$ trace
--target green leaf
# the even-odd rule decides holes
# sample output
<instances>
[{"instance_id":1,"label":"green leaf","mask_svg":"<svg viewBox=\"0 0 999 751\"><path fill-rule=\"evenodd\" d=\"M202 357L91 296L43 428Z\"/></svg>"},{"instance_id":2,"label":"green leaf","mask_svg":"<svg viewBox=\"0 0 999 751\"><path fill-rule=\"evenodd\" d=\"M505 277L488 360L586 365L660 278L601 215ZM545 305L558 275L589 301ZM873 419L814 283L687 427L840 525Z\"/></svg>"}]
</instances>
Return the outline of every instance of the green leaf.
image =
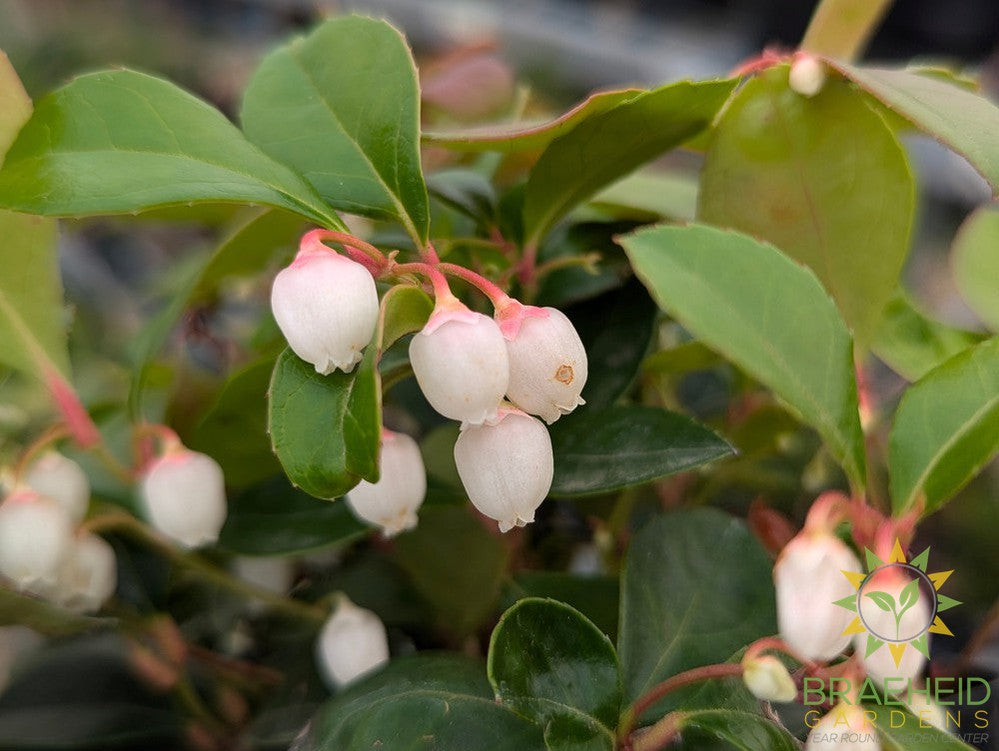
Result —
<instances>
[{"instance_id":1,"label":"green leaf","mask_svg":"<svg viewBox=\"0 0 999 751\"><path fill-rule=\"evenodd\" d=\"M238 554L254 556L288 555L319 549L358 538L370 529L354 517L345 502L328 503L296 490L281 476L250 488L230 500L225 524L221 532L219 543L223 548Z\"/></svg>"},{"instance_id":2,"label":"green leaf","mask_svg":"<svg viewBox=\"0 0 999 751\"><path fill-rule=\"evenodd\" d=\"M860 344L870 341L883 309L892 294L908 250L915 205L915 185L905 153L887 125L844 80L831 80L816 97L806 98L788 88L788 67L779 65L748 81L728 106L715 129L702 174L698 214L701 221L738 230L769 242L812 269L832 295Z\"/></svg>"},{"instance_id":3,"label":"green leaf","mask_svg":"<svg viewBox=\"0 0 999 751\"><path fill-rule=\"evenodd\" d=\"M918 602L920 594L919 589L919 579L914 579L901 590L898 600L899 607L898 618L900 619L903 614L914 606Z\"/></svg>"},{"instance_id":4,"label":"green leaf","mask_svg":"<svg viewBox=\"0 0 999 751\"><path fill-rule=\"evenodd\" d=\"M621 700L621 684L616 654L608 637L576 610L565 604L550 599L528 598L520 601L504 613L491 636L488 663L488 675L498 698L506 703L518 698L535 698L549 700L595 718L612 738L617 724Z\"/></svg>"},{"instance_id":5,"label":"green leaf","mask_svg":"<svg viewBox=\"0 0 999 751\"><path fill-rule=\"evenodd\" d=\"M503 703L519 714L530 719L543 728L544 738L544 750L549 751L614 751L616 738L608 729L591 716L558 702L539 698L513 697Z\"/></svg>"},{"instance_id":6,"label":"green leaf","mask_svg":"<svg viewBox=\"0 0 999 751\"><path fill-rule=\"evenodd\" d=\"M933 749L933 751L971 751L973 747L964 743L953 735L933 727L926 727L925 723L906 709L872 704L863 706L865 710L874 712L876 716L874 721L882 741L884 751L915 751L919 749Z\"/></svg>"},{"instance_id":7,"label":"green leaf","mask_svg":"<svg viewBox=\"0 0 999 751\"><path fill-rule=\"evenodd\" d=\"M743 751L797 751L799 745L794 737L784 729L762 716L747 712L728 709L713 709L683 713L678 726L685 737L693 733L707 735L715 739L732 744L728 747Z\"/></svg>"},{"instance_id":8,"label":"green leaf","mask_svg":"<svg viewBox=\"0 0 999 751\"><path fill-rule=\"evenodd\" d=\"M124 213L193 202L225 202L258 203L290 210L320 224L343 228L342 223L308 184L286 167L271 160L250 144L224 116L206 103L166 81L127 69L83 75L39 101L34 113L11 148L0 172L0 205L20 211L57 216Z\"/></svg>"},{"instance_id":9,"label":"green leaf","mask_svg":"<svg viewBox=\"0 0 999 751\"><path fill-rule=\"evenodd\" d=\"M968 160L992 186L994 193L999 189L999 108L983 97L937 76L930 76L904 70L869 68L850 65L830 59L829 64L896 113L911 122L918 128L940 141Z\"/></svg>"},{"instance_id":10,"label":"green leaf","mask_svg":"<svg viewBox=\"0 0 999 751\"><path fill-rule=\"evenodd\" d=\"M385 22L355 15L326 21L308 35L274 51L263 60L245 91L241 118L248 137L270 155L300 171L335 208L349 212L398 219L418 244L426 245L429 228L428 196L420 165L419 144L419 93L414 62L402 34Z\"/></svg>"},{"instance_id":11,"label":"green leaf","mask_svg":"<svg viewBox=\"0 0 999 751\"><path fill-rule=\"evenodd\" d=\"M509 563L509 551L499 538L488 531L472 514L467 506L425 506L419 511L420 523L416 529L395 539L395 560L407 572L416 590L434 611L438 627L452 635L461 638L469 635L493 614L499 596L501 584Z\"/></svg>"},{"instance_id":12,"label":"green leaf","mask_svg":"<svg viewBox=\"0 0 999 751\"><path fill-rule=\"evenodd\" d=\"M0 166L3 162L3 157L21 129L31 116L32 108L32 103L22 84L7 55L0 51Z\"/></svg>"},{"instance_id":13,"label":"green leaf","mask_svg":"<svg viewBox=\"0 0 999 751\"><path fill-rule=\"evenodd\" d=\"M907 391L898 407L890 436L889 471L894 511L899 514L922 504L926 513L936 510L962 488L999 450L999 338L993 338L960 353L933 370Z\"/></svg>"},{"instance_id":14,"label":"green leaf","mask_svg":"<svg viewBox=\"0 0 999 751\"><path fill-rule=\"evenodd\" d=\"M948 326L925 315L908 297L904 292L898 292L886 307L872 343L872 350L876 356L909 381L917 381L928 372L951 357L982 340L981 335Z\"/></svg>"},{"instance_id":15,"label":"green leaf","mask_svg":"<svg viewBox=\"0 0 999 751\"><path fill-rule=\"evenodd\" d=\"M554 139L565 134L587 119L604 112L642 93L638 88L596 93L564 114L552 120L534 123L518 122L511 124L488 125L460 131L423 133L424 143L457 151L479 152L484 151L493 151L509 153L543 149Z\"/></svg>"},{"instance_id":16,"label":"green leaf","mask_svg":"<svg viewBox=\"0 0 999 751\"><path fill-rule=\"evenodd\" d=\"M589 118L550 144L531 171L527 182L524 210L524 227L528 245L535 244L553 224L600 189L708 127L734 87L734 80L695 82L680 82L638 95L599 115Z\"/></svg>"},{"instance_id":17,"label":"green leaf","mask_svg":"<svg viewBox=\"0 0 999 751\"><path fill-rule=\"evenodd\" d=\"M430 656L423 654L394 660L382 670L352 686L326 703L314 718L303 746L306 751L367 751L379 747L396 751L469 751L469 739L474 739L476 747L497 751L523 751L544 748L541 729L508 708L495 702L481 664L470 659L453 656Z\"/></svg>"},{"instance_id":18,"label":"green leaf","mask_svg":"<svg viewBox=\"0 0 999 751\"><path fill-rule=\"evenodd\" d=\"M885 612L895 612L896 604L893 596L887 592L879 591L866 592L864 596L872 600L878 608Z\"/></svg>"},{"instance_id":19,"label":"green leaf","mask_svg":"<svg viewBox=\"0 0 999 751\"><path fill-rule=\"evenodd\" d=\"M637 406L618 406L599 410L582 409L571 416L562 418L550 428L555 460L555 472L551 491L552 495L570 496L595 494L640 484L678 472L690 469L733 453L731 446L713 432L684 416L657 408Z\"/></svg>"},{"instance_id":20,"label":"green leaf","mask_svg":"<svg viewBox=\"0 0 999 751\"><path fill-rule=\"evenodd\" d=\"M429 194L441 202L469 217L485 228L494 226L497 220L498 200L494 186L485 176L473 170L457 168L435 172L426 177Z\"/></svg>"},{"instance_id":21,"label":"green leaf","mask_svg":"<svg viewBox=\"0 0 999 751\"><path fill-rule=\"evenodd\" d=\"M427 294L417 287L408 285L396 285L385 294L382 301L380 315L379 349L384 352L403 336L421 330L433 312L434 303Z\"/></svg>"},{"instance_id":22,"label":"green leaf","mask_svg":"<svg viewBox=\"0 0 999 751\"><path fill-rule=\"evenodd\" d=\"M115 622L110 619L92 617L78 614L36 598L0 587L0 626L13 625L23 625L48 636L62 637L113 626Z\"/></svg>"},{"instance_id":23,"label":"green leaf","mask_svg":"<svg viewBox=\"0 0 999 751\"><path fill-rule=\"evenodd\" d=\"M697 225L682 227L659 227L642 230L621 239L636 272L662 307L701 340L773 390L798 417L817 429L858 490L866 483L864 440L859 418L851 338L837 310L814 274L770 246L740 234Z\"/></svg>"},{"instance_id":24,"label":"green leaf","mask_svg":"<svg viewBox=\"0 0 999 751\"><path fill-rule=\"evenodd\" d=\"M287 349L279 357L274 369L269 392L269 429L272 447L289 479L298 487L315 497L333 499L343 495L363 479L375 482L378 478L378 454L381 430L381 406L379 380L376 365L376 347L369 346L362 362L350 374L338 371L326 376L321 375Z\"/></svg>"},{"instance_id":25,"label":"green leaf","mask_svg":"<svg viewBox=\"0 0 999 751\"><path fill-rule=\"evenodd\" d=\"M508 594L514 598L531 597L541 597L555 599L570 605L577 610L613 640L617 634L620 586L617 577L588 575L577 575L555 571L521 571L514 576Z\"/></svg>"},{"instance_id":26,"label":"green leaf","mask_svg":"<svg viewBox=\"0 0 999 751\"><path fill-rule=\"evenodd\" d=\"M999 251L999 206L991 205L980 208L971 214L961 227L953 244L951 260L955 282L962 297L971 309L994 331L999 331Z\"/></svg>"},{"instance_id":27,"label":"green leaf","mask_svg":"<svg viewBox=\"0 0 999 751\"><path fill-rule=\"evenodd\" d=\"M697 509L656 516L635 535L628 551L622 582L621 622L618 648L623 674L625 702L632 702L660 682L687 669L725 661L750 642L776 632L774 593L771 576L771 561L743 522L715 509ZM650 721L670 710L685 707L697 687L672 692L646 719Z\"/></svg>"},{"instance_id":28,"label":"green leaf","mask_svg":"<svg viewBox=\"0 0 999 751\"><path fill-rule=\"evenodd\" d=\"M687 221L693 220L696 214L698 190L698 181L691 177L649 170L633 173L596 194L590 201L591 206L613 212L617 218L656 219L669 219Z\"/></svg>"}]
</instances>

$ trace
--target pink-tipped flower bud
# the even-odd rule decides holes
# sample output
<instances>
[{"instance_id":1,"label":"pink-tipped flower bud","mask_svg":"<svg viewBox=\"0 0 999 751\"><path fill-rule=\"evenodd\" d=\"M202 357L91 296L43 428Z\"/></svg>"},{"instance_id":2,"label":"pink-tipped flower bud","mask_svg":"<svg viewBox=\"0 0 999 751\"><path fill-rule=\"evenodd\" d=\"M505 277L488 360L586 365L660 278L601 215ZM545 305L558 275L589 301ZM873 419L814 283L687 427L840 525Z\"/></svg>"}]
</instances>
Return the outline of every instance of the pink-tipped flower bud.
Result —
<instances>
[{"instance_id":1,"label":"pink-tipped flower bud","mask_svg":"<svg viewBox=\"0 0 999 751\"><path fill-rule=\"evenodd\" d=\"M858 601L859 612L866 630L854 636L854 649L861 656L868 675L881 687L890 692L901 692L921 674L927 658L909 642L925 633L932 622L930 599L934 595L919 590L920 579L911 577L897 567L888 567L876 572L863 584ZM889 644L903 647L897 664ZM867 655L868 644L876 649Z\"/></svg>"},{"instance_id":2,"label":"pink-tipped flower bud","mask_svg":"<svg viewBox=\"0 0 999 751\"><path fill-rule=\"evenodd\" d=\"M805 746L805 751L881 751L881 745L876 728L871 723L860 706L852 704L839 703L810 730Z\"/></svg>"},{"instance_id":3,"label":"pink-tipped flower bud","mask_svg":"<svg viewBox=\"0 0 999 751\"><path fill-rule=\"evenodd\" d=\"M743 681L752 694L763 701L786 703L794 701L797 696L797 689L793 679L784 664L778 659L772 655L762 655L743 660Z\"/></svg>"},{"instance_id":4,"label":"pink-tipped flower bud","mask_svg":"<svg viewBox=\"0 0 999 751\"><path fill-rule=\"evenodd\" d=\"M384 665L389 659L388 641L385 627L376 614L366 609L359 608L345 597L322 628L316 646L316 655L319 671L331 689L339 689Z\"/></svg>"},{"instance_id":5,"label":"pink-tipped flower bud","mask_svg":"<svg viewBox=\"0 0 999 751\"><path fill-rule=\"evenodd\" d=\"M856 592L842 571L861 571L857 557L843 542L828 532L806 528L787 544L778 558L773 573L776 592L778 623L781 637L795 650L807 659L826 661L841 653L849 644L850 636L842 634L856 615L834 603Z\"/></svg>"},{"instance_id":6,"label":"pink-tipped flower bud","mask_svg":"<svg viewBox=\"0 0 999 751\"><path fill-rule=\"evenodd\" d=\"M209 456L182 448L170 450L150 465L141 482L140 491L143 504L149 520L156 529L185 547L192 548L216 542L226 517L226 500L222 468Z\"/></svg>"},{"instance_id":7,"label":"pink-tipped flower bud","mask_svg":"<svg viewBox=\"0 0 999 751\"><path fill-rule=\"evenodd\" d=\"M479 425L494 418L509 383L509 365L506 343L497 323L490 317L471 311L464 307L439 307L422 330L412 339L409 349L410 361L419 386L432 407L441 414L469 425Z\"/></svg>"},{"instance_id":8,"label":"pink-tipped flower bud","mask_svg":"<svg viewBox=\"0 0 999 751\"><path fill-rule=\"evenodd\" d=\"M57 502L66 512L73 523L79 523L84 518L89 504L90 486L87 476L76 462L55 451L49 451L32 464L25 475L24 482L35 491Z\"/></svg>"},{"instance_id":9,"label":"pink-tipped flower bud","mask_svg":"<svg viewBox=\"0 0 999 751\"><path fill-rule=\"evenodd\" d=\"M300 250L292 264L277 274L272 287L271 304L274 317L291 348L297 356L313 365L318 373L325 375L339 369L349 373L362 358L362 352L373 336L377 322L379 305L375 283L370 273L361 265L329 249L308 246Z\"/></svg>"},{"instance_id":10,"label":"pink-tipped flower bud","mask_svg":"<svg viewBox=\"0 0 999 751\"><path fill-rule=\"evenodd\" d=\"M455 443L454 455L458 473L470 500L481 513L497 521L501 532L533 522L536 510L548 494L552 483L554 464L551 440L547 430L542 422L517 409L502 409L495 423L465 427Z\"/></svg>"},{"instance_id":11,"label":"pink-tipped flower bud","mask_svg":"<svg viewBox=\"0 0 999 751\"><path fill-rule=\"evenodd\" d=\"M64 510L58 503L27 488L16 491L0 505L0 573L21 590L43 592L55 586L64 560L68 554L72 543L72 522Z\"/></svg>"},{"instance_id":12,"label":"pink-tipped flower bud","mask_svg":"<svg viewBox=\"0 0 999 751\"><path fill-rule=\"evenodd\" d=\"M550 424L585 402L580 396L588 375L588 367L586 351L573 325L561 311L549 307L540 310L547 314L542 316L526 316L513 338L507 341L510 369L510 378L507 394L510 400L526 412L539 416Z\"/></svg>"},{"instance_id":13,"label":"pink-tipped flower bud","mask_svg":"<svg viewBox=\"0 0 999 751\"><path fill-rule=\"evenodd\" d=\"M789 73L789 87L795 92L806 97L811 97L819 93L823 87L826 80L826 69L824 63L810 55L799 55L792 64Z\"/></svg>"},{"instance_id":14,"label":"pink-tipped flower bud","mask_svg":"<svg viewBox=\"0 0 999 751\"><path fill-rule=\"evenodd\" d=\"M427 485L425 468L418 444L408 435L383 429L381 451L379 462L380 476L377 484L362 480L346 496L347 503L356 516L365 521L380 526L386 539L416 526L418 509L424 501Z\"/></svg>"},{"instance_id":15,"label":"pink-tipped flower bud","mask_svg":"<svg viewBox=\"0 0 999 751\"><path fill-rule=\"evenodd\" d=\"M76 537L63 564L55 591L54 599L63 606L71 610L82 613L97 611L113 594L117 585L117 568L115 555L111 546L103 538L87 533Z\"/></svg>"}]
</instances>

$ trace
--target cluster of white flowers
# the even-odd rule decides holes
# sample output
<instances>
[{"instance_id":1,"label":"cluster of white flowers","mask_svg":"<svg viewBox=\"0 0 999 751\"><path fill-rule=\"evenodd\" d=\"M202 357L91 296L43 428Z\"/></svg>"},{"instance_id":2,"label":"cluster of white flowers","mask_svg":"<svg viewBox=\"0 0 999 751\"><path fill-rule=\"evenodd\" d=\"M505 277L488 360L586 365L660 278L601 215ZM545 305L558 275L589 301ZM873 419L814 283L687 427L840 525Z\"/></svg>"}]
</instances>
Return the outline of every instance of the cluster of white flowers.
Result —
<instances>
[{"instance_id":1,"label":"cluster of white flowers","mask_svg":"<svg viewBox=\"0 0 999 751\"><path fill-rule=\"evenodd\" d=\"M118 581L114 550L103 539L79 528L89 506L90 490L89 482L80 465L52 450L34 462L0 506L0 575L16 589L42 597L76 612L94 612L113 594Z\"/></svg>"},{"instance_id":2,"label":"cluster of white flowers","mask_svg":"<svg viewBox=\"0 0 999 751\"><path fill-rule=\"evenodd\" d=\"M505 297L493 318L471 310L451 295L438 292L435 310L426 325L410 342L409 355L415 378L431 406L442 415L461 422L461 434L453 450L458 471L470 499L479 511L497 521L502 532L532 521L537 508L549 492L553 475L552 445L543 421L550 424L583 403L580 395L587 378L586 351L571 322L558 309L527 306ZM338 369L348 372L362 359L362 351L377 328L378 300L373 278L364 266L312 241L304 242L292 264L277 275L270 295L274 316L292 350L324 375ZM379 483L361 483L347 498L358 517L379 525L388 536L413 526L425 492L425 475L416 445L407 437L385 432Z\"/></svg>"}]
</instances>

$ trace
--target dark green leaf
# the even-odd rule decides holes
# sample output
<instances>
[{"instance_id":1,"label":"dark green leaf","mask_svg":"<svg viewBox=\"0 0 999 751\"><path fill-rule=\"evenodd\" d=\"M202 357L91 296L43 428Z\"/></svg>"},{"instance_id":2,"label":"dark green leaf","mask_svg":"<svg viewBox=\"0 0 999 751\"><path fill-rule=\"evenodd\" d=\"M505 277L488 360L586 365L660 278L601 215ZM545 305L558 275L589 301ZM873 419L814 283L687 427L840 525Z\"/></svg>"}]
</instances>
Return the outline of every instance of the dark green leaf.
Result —
<instances>
[{"instance_id":1,"label":"dark green leaf","mask_svg":"<svg viewBox=\"0 0 999 751\"><path fill-rule=\"evenodd\" d=\"M308 35L274 51L264 59L245 91L241 119L248 137L270 155L300 171L336 209L399 220L418 244L426 244L429 226L428 200L419 157L419 94L414 62L402 34L383 21L357 16L330 19Z\"/></svg>"},{"instance_id":2,"label":"dark green leaf","mask_svg":"<svg viewBox=\"0 0 999 751\"><path fill-rule=\"evenodd\" d=\"M993 338L960 353L933 370L907 391L897 410L890 438L889 465L893 507L899 514L921 504L927 513L936 510L966 484L999 450L999 338Z\"/></svg>"},{"instance_id":3,"label":"dark green leaf","mask_svg":"<svg viewBox=\"0 0 999 751\"><path fill-rule=\"evenodd\" d=\"M951 256L955 282L965 302L993 331L999 331L999 290L996 285L999 273L999 207L991 205L979 209L972 213L961 227L954 242Z\"/></svg>"},{"instance_id":4,"label":"dark green leaf","mask_svg":"<svg viewBox=\"0 0 999 751\"><path fill-rule=\"evenodd\" d=\"M528 596L552 598L567 603L582 613L612 640L616 639L617 633L620 589L617 577L605 576L584 576L554 571L523 571L516 574L508 594L515 598Z\"/></svg>"},{"instance_id":5,"label":"dark green leaf","mask_svg":"<svg viewBox=\"0 0 999 751\"><path fill-rule=\"evenodd\" d=\"M966 744L951 734L932 727L926 727L926 722L902 708L879 705L864 705L865 710L874 712L876 716L875 722L882 740L884 751L915 751L919 749L933 749L933 751L971 751L972 747Z\"/></svg>"},{"instance_id":6,"label":"dark green leaf","mask_svg":"<svg viewBox=\"0 0 999 751\"><path fill-rule=\"evenodd\" d=\"M618 648L623 673L625 701L630 703L663 680L691 668L726 661L750 642L776 632L774 595L769 558L743 522L714 509L700 509L657 516L645 525L632 540L623 574L621 620ZM661 701L645 720L650 721L670 710L684 707L695 693L683 688Z\"/></svg>"},{"instance_id":7,"label":"dark green leaf","mask_svg":"<svg viewBox=\"0 0 999 751\"><path fill-rule=\"evenodd\" d=\"M869 68L849 65L838 60L829 63L897 114L910 121L918 128L942 142L967 159L985 178L996 191L999 186L999 108L984 98L937 76L928 76L905 70Z\"/></svg>"},{"instance_id":8,"label":"dark green leaf","mask_svg":"<svg viewBox=\"0 0 999 751\"><path fill-rule=\"evenodd\" d=\"M807 99L788 88L788 67L779 65L748 81L730 103L715 130L702 173L698 218L707 223L733 228L765 240L811 268L830 292L860 342L869 342L881 313L893 291L907 253L914 213L915 185L904 151L884 121L849 84L841 80L828 81L819 94Z\"/></svg>"},{"instance_id":9,"label":"dark green leaf","mask_svg":"<svg viewBox=\"0 0 999 751\"><path fill-rule=\"evenodd\" d=\"M562 418L550 428L555 459L555 473L551 491L553 495L584 495L600 493L640 484L671 474L690 469L733 453L732 447L716 434L687 417L657 408L634 406L618 406L599 410L580 409L576 414Z\"/></svg>"},{"instance_id":10,"label":"dark green leaf","mask_svg":"<svg viewBox=\"0 0 999 751\"><path fill-rule=\"evenodd\" d=\"M770 246L740 234L697 225L682 227L658 227L637 232L622 239L636 272L661 306L701 340L773 390L802 419L816 428L857 488L863 488L866 479L864 441L859 418L851 338L838 312L815 275Z\"/></svg>"},{"instance_id":11,"label":"dark green leaf","mask_svg":"<svg viewBox=\"0 0 999 751\"><path fill-rule=\"evenodd\" d=\"M438 200L471 218L481 225L487 227L494 225L497 218L498 199L493 185L481 173L466 169L451 169L437 172L427 176L427 185L429 193Z\"/></svg>"},{"instance_id":12,"label":"dark green leaf","mask_svg":"<svg viewBox=\"0 0 999 751\"><path fill-rule=\"evenodd\" d=\"M491 637L488 664L489 678L498 697L505 702L520 698L545 699L581 712L598 720L612 738L620 712L621 686L616 653L608 638L579 612L567 605L550 599L528 598L520 601L504 613Z\"/></svg>"},{"instance_id":13,"label":"dark green leaf","mask_svg":"<svg viewBox=\"0 0 999 751\"><path fill-rule=\"evenodd\" d=\"M680 729L686 735L694 732L707 735L720 741L726 742L739 751L797 751L799 746L795 738L784 729L762 716L746 712L727 709L718 709L684 713L680 722Z\"/></svg>"},{"instance_id":14,"label":"dark green leaf","mask_svg":"<svg viewBox=\"0 0 999 751\"><path fill-rule=\"evenodd\" d=\"M291 482L315 497L331 499L344 495L362 478L374 482L378 477L378 454L381 430L381 404L374 346L369 346L362 362L350 374L338 371L326 376L318 374L311 365L299 359L288 349L281 354L275 366L269 392L269 429L273 449Z\"/></svg>"},{"instance_id":15,"label":"dark green leaf","mask_svg":"<svg viewBox=\"0 0 999 751\"><path fill-rule=\"evenodd\" d=\"M616 235L634 230L638 225L634 222L585 222L576 224L564 224L557 227L546 236L539 249L539 262L546 263L556 260L589 255L599 259L594 268L586 268L580 265L572 265L556 268L543 276L535 301L537 305L562 308L603 294L622 286L631 275L631 270L626 257L614 240Z\"/></svg>"},{"instance_id":16,"label":"dark green leaf","mask_svg":"<svg viewBox=\"0 0 999 751\"><path fill-rule=\"evenodd\" d=\"M193 202L227 202L258 203L286 209L326 226L343 226L314 190L292 171L261 153L216 109L166 81L127 69L83 75L38 102L34 115L20 133L0 171L0 205L20 211L57 216L122 213Z\"/></svg>"},{"instance_id":17,"label":"dark green leaf","mask_svg":"<svg viewBox=\"0 0 999 751\"><path fill-rule=\"evenodd\" d=\"M559 702L537 698L516 697L503 702L508 706L522 716L532 719L543 728L544 738L544 750L549 751L613 751L615 747L615 735L594 718Z\"/></svg>"},{"instance_id":18,"label":"dark green leaf","mask_svg":"<svg viewBox=\"0 0 999 751\"><path fill-rule=\"evenodd\" d=\"M368 531L368 527L357 520L343 501L325 502L291 487L282 476L250 488L230 501L227 518L218 543L228 551L251 556L286 555L325 547L360 537Z\"/></svg>"},{"instance_id":19,"label":"dark green leaf","mask_svg":"<svg viewBox=\"0 0 999 751\"><path fill-rule=\"evenodd\" d=\"M896 604L892 595L886 592L880 591L866 592L864 596L872 600L878 608L885 612L895 613Z\"/></svg>"},{"instance_id":20,"label":"dark green leaf","mask_svg":"<svg viewBox=\"0 0 999 751\"><path fill-rule=\"evenodd\" d=\"M535 244L553 224L597 191L662 153L680 144L708 126L733 89L735 80L698 82L681 82L641 94L583 122L550 144L530 173L525 196L524 221L527 244Z\"/></svg>"}]
</instances>

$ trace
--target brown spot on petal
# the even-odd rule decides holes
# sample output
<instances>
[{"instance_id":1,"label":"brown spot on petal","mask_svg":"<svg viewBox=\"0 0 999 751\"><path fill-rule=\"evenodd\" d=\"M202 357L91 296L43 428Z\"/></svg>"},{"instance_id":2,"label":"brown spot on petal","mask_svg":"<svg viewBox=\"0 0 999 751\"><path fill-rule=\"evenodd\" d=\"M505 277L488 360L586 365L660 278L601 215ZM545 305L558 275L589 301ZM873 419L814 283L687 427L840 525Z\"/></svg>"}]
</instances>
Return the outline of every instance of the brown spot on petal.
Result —
<instances>
[{"instance_id":1,"label":"brown spot on petal","mask_svg":"<svg viewBox=\"0 0 999 751\"><path fill-rule=\"evenodd\" d=\"M574 378L574 372L573 367L567 364L562 364L557 370L555 374L555 380L566 385L571 384Z\"/></svg>"}]
</instances>

